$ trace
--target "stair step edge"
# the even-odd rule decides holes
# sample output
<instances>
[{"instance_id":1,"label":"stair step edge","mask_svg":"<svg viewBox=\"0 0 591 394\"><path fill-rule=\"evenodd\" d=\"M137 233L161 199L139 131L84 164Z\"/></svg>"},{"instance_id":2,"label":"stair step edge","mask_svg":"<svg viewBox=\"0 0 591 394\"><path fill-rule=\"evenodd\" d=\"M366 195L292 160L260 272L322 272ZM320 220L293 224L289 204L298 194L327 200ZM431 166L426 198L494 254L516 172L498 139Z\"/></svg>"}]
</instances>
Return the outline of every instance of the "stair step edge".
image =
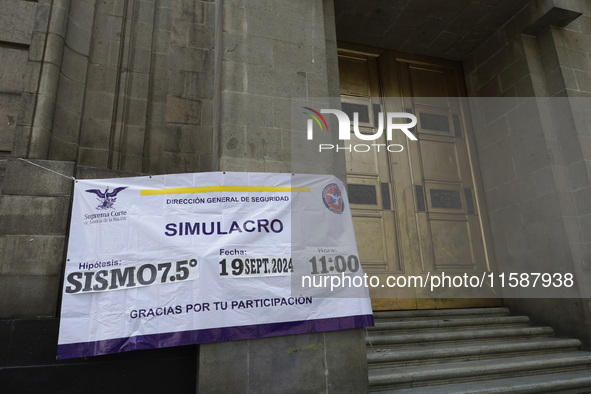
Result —
<instances>
[{"instance_id":1,"label":"stair step edge","mask_svg":"<svg viewBox=\"0 0 591 394\"><path fill-rule=\"evenodd\" d=\"M425 382L460 378L532 371L549 370L561 368L571 368L591 365L591 352L571 352L567 353L542 355L462 362L454 363L417 366L386 369L369 370L369 378L370 386L381 386L395 384Z\"/></svg>"},{"instance_id":2,"label":"stair step edge","mask_svg":"<svg viewBox=\"0 0 591 394\"><path fill-rule=\"evenodd\" d=\"M433 316L458 316L470 314L477 315L491 313L499 314L498 313L508 314L510 313L508 308L500 307L495 307L491 308L473 308L451 309L420 310L394 311L374 311L374 318L410 317Z\"/></svg>"},{"instance_id":3,"label":"stair step edge","mask_svg":"<svg viewBox=\"0 0 591 394\"><path fill-rule=\"evenodd\" d=\"M517 336L538 335L551 335L555 331L550 327L519 327L517 328L495 328L476 330L462 330L436 331L413 334L388 334L366 337L366 342L374 346L384 344L400 344L419 342L433 342L465 339L464 340L499 337L517 335Z\"/></svg>"},{"instance_id":4,"label":"stair step edge","mask_svg":"<svg viewBox=\"0 0 591 394\"><path fill-rule=\"evenodd\" d=\"M537 393L547 393L565 390L590 389L586 392L591 392L591 373L588 371L577 371L575 372L564 372L560 373L518 377L463 383L435 386L422 387L374 392L377 394L472 394L476 393L497 394L510 392L514 394Z\"/></svg>"},{"instance_id":5,"label":"stair step edge","mask_svg":"<svg viewBox=\"0 0 591 394\"><path fill-rule=\"evenodd\" d=\"M371 348L367 350L367 359L370 364L383 362L423 360L427 360L430 358L445 358L458 357L472 355L489 355L503 352L512 353L540 350L538 351L572 348L578 348L582 343L576 339L556 339L553 341L514 341L514 343L505 342L501 343L489 343L475 344L467 346L446 346L433 349L429 347L403 348L394 350L388 349L384 352L378 352Z\"/></svg>"},{"instance_id":6,"label":"stair step edge","mask_svg":"<svg viewBox=\"0 0 591 394\"><path fill-rule=\"evenodd\" d=\"M493 326L497 325L520 324L525 324L529 323L529 318L526 316L508 316L510 317L486 318L462 319L440 320L428 320L389 322L375 322L374 327L368 327L369 331L399 330L410 329L432 328L433 329L439 328L471 326L485 326L489 325Z\"/></svg>"}]
</instances>

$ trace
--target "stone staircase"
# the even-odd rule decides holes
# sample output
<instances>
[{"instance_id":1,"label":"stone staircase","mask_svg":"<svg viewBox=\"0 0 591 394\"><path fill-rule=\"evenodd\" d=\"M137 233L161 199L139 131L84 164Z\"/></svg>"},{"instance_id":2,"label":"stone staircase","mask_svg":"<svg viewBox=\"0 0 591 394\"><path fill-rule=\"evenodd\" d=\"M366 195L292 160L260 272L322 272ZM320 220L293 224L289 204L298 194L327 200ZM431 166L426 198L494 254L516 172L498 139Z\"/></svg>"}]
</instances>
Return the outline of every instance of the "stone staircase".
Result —
<instances>
[{"instance_id":1,"label":"stone staircase","mask_svg":"<svg viewBox=\"0 0 591 394\"><path fill-rule=\"evenodd\" d=\"M366 340L370 392L389 393L450 393L591 393L591 352L579 351L580 340L555 338L553 329L549 327L530 327L528 316L510 316L508 308L468 308L462 309L397 311L374 312L375 327L369 328Z\"/></svg>"}]
</instances>

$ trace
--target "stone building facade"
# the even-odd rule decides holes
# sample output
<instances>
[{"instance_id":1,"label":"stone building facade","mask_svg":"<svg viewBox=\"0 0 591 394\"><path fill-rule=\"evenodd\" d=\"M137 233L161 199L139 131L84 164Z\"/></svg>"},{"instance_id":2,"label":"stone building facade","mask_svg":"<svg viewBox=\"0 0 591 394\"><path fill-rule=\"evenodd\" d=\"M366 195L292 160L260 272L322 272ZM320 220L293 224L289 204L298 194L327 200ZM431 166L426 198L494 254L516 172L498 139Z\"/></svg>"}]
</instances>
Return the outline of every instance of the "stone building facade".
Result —
<instances>
[{"instance_id":1,"label":"stone building facade","mask_svg":"<svg viewBox=\"0 0 591 394\"><path fill-rule=\"evenodd\" d=\"M504 304L554 328L561 334L581 339L588 350L591 343L591 308L586 290L591 280L591 130L575 104L567 104L560 113L576 125L568 135L543 123L544 103L517 98L540 97L591 97L591 3L587 0L412 0L388 2L373 0L3 0L0 4L0 377L15 392L39 389L74 392L76 387L92 386L95 391L168 389L183 392L366 392L367 384L364 331L352 330L183 347L65 362L55 361L60 294L73 182L68 177L79 179L211 171L291 172L291 97L340 97L338 48L358 45L457 62L463 69L467 97L515 97L506 115L491 123L474 121L473 128L494 251L498 267L543 265L559 260L579 277L580 297L565 299L504 299ZM332 164L319 168L310 162L308 172L344 175L344 159L336 156ZM510 110L527 111L532 122L525 124ZM52 173L18 159L23 158L60 174ZM296 353L284 349L307 349Z\"/></svg>"}]
</instances>

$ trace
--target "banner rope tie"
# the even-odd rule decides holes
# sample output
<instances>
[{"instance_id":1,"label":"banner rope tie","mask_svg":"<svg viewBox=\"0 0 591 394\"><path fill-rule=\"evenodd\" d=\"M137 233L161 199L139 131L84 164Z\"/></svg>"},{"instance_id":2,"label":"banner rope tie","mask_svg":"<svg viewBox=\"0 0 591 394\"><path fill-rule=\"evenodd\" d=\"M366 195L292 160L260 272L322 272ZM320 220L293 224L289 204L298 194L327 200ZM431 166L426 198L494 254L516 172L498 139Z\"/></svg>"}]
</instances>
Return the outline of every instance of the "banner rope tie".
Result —
<instances>
[{"instance_id":1,"label":"banner rope tie","mask_svg":"<svg viewBox=\"0 0 591 394\"><path fill-rule=\"evenodd\" d=\"M45 170L61 176L75 181L77 180L74 177L65 175L63 174L50 169L37 164L25 159L19 158L16 159L19 160L20 160L30 164L37 167L41 168Z\"/></svg>"}]
</instances>

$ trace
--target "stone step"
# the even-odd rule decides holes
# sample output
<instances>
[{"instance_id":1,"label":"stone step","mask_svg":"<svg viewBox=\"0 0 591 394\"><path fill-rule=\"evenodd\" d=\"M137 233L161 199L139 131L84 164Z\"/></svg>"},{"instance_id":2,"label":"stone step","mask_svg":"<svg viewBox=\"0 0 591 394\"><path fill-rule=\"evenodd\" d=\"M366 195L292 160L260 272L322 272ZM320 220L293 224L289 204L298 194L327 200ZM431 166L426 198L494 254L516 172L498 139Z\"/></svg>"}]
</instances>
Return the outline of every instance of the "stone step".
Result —
<instances>
[{"instance_id":1,"label":"stone step","mask_svg":"<svg viewBox=\"0 0 591 394\"><path fill-rule=\"evenodd\" d=\"M373 336L379 332L387 333L408 331L427 330L460 329L485 326L527 326L530 319L526 316L500 316L498 317L486 317L466 318L427 320L399 321L376 321L374 327L367 327Z\"/></svg>"},{"instance_id":2,"label":"stone step","mask_svg":"<svg viewBox=\"0 0 591 394\"><path fill-rule=\"evenodd\" d=\"M412 388L431 385L505 378L527 375L546 374L586 369L591 374L589 368L591 364L591 352L575 352L544 354L539 355L471 361L394 368L374 369L369 370L369 383L371 392L387 389Z\"/></svg>"},{"instance_id":3,"label":"stone step","mask_svg":"<svg viewBox=\"0 0 591 394\"><path fill-rule=\"evenodd\" d=\"M545 338L521 339L506 341L491 341L473 342L465 344L454 344L397 348L398 349L376 347L367 349L367 356L369 369L437 363L489 359L495 357L511 357L522 355L575 351L581 346L581 342L576 339Z\"/></svg>"},{"instance_id":4,"label":"stone step","mask_svg":"<svg viewBox=\"0 0 591 394\"><path fill-rule=\"evenodd\" d=\"M572 394L579 393L591 393L591 370L581 370L581 371L557 373L531 376L526 376L468 383L464 383L396 390L390 391L379 391L378 394L502 394L506 393L519 394L566 393Z\"/></svg>"},{"instance_id":5,"label":"stone step","mask_svg":"<svg viewBox=\"0 0 591 394\"><path fill-rule=\"evenodd\" d=\"M547 337L552 336L554 332L552 328L548 327L510 327L506 328L491 328L439 331L433 331L416 333L394 334L370 335L366 336L366 342L368 346L394 347L415 346L431 346L436 343L447 343L484 340L504 340L512 338L525 337Z\"/></svg>"},{"instance_id":6,"label":"stone step","mask_svg":"<svg viewBox=\"0 0 591 394\"><path fill-rule=\"evenodd\" d=\"M508 308L502 307L493 307L489 308L473 308L451 309L419 310L389 311L378 311L374 312L374 320L420 320L458 318L475 317L479 316L481 317L486 316L490 317L495 316L508 316L510 312Z\"/></svg>"}]
</instances>

